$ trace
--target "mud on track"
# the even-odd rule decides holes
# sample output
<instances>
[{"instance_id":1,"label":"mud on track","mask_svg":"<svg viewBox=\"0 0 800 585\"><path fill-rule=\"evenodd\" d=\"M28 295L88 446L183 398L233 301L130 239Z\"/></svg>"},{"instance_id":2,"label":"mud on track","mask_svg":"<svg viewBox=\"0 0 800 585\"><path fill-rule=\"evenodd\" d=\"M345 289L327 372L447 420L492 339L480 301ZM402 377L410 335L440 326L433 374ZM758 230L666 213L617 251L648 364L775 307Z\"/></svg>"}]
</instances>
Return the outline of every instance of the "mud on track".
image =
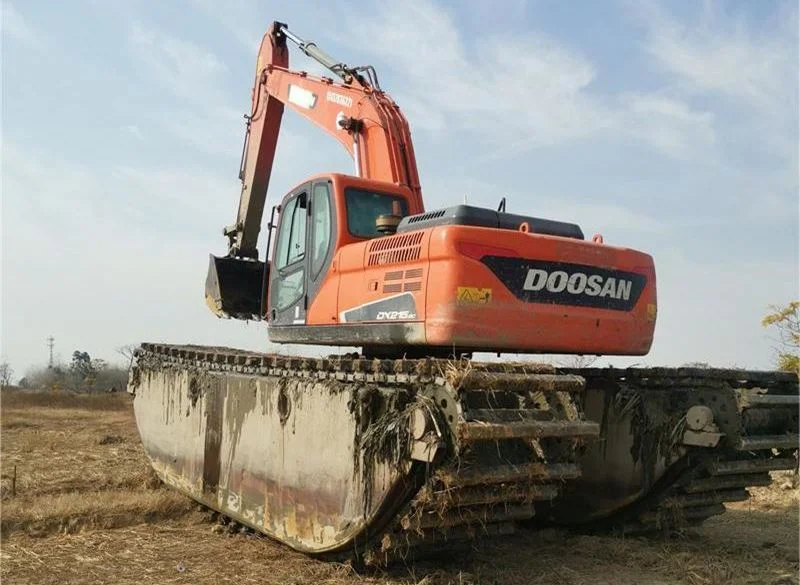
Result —
<instances>
[{"instance_id":1,"label":"mud on track","mask_svg":"<svg viewBox=\"0 0 800 585\"><path fill-rule=\"evenodd\" d=\"M5 583L152 583L385 584L505 584L552 583L572 585L613 583L628 584L797 584L798 558L798 488L784 489L792 478L779 475L771 487L754 489L751 501L729 506L729 512L678 539L625 539L575 535L556 531L524 532L463 555L392 568L390 572L359 574L348 566L312 560L264 538L220 532L204 511L184 497L160 486L150 471L136 431L130 399L127 395L69 396L4 394L0 399L0 421L2 465L2 541L0 545L0 575ZM16 465L16 495L10 489Z\"/></svg>"}]
</instances>

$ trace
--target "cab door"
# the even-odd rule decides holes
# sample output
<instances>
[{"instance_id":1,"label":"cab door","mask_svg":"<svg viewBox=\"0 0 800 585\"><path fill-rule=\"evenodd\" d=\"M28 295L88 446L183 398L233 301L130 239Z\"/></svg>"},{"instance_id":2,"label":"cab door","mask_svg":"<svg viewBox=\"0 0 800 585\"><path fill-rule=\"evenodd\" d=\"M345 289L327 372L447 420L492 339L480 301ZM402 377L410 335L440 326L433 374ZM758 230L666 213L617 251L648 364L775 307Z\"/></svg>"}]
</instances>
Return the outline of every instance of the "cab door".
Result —
<instances>
[{"instance_id":1,"label":"cab door","mask_svg":"<svg viewBox=\"0 0 800 585\"><path fill-rule=\"evenodd\" d=\"M318 292L332 262L335 250L336 218L331 181L323 179L305 185L288 196L283 204L279 220L278 234L271 264L269 294L269 319L272 326L305 325L308 308Z\"/></svg>"},{"instance_id":2,"label":"cab door","mask_svg":"<svg viewBox=\"0 0 800 585\"><path fill-rule=\"evenodd\" d=\"M309 268L307 272L307 308L311 306L319 291L323 282L328 274L335 253L336 215L334 211L333 188L329 179L315 181L311 188L311 203L309 212L308 243Z\"/></svg>"},{"instance_id":3,"label":"cab door","mask_svg":"<svg viewBox=\"0 0 800 585\"><path fill-rule=\"evenodd\" d=\"M306 184L287 196L281 208L278 233L270 270L269 303L269 323L280 326L304 324L306 316L308 265L307 242L309 218L310 184Z\"/></svg>"}]
</instances>

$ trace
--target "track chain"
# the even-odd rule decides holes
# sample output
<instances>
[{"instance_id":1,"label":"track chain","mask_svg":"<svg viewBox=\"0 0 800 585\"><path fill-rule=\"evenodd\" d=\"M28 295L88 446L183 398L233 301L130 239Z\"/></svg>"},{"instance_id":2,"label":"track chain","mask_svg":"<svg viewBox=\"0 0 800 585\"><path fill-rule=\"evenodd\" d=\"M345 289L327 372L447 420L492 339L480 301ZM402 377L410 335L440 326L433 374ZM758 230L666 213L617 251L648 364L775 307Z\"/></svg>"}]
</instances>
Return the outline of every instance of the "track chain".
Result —
<instances>
[{"instance_id":1,"label":"track chain","mask_svg":"<svg viewBox=\"0 0 800 585\"><path fill-rule=\"evenodd\" d=\"M558 499L562 485L581 475L575 457L585 440L601 433L597 425L583 421L580 398L586 384L615 384L639 391L689 393L701 401L726 393L743 418L749 408L755 417L767 405L774 420L774 409L793 410L795 435L797 424L797 376L789 373L697 368L602 368L557 369L546 364L452 361L432 358L414 359L366 359L355 357L310 358L272 355L220 347L144 343L137 352L137 364L131 371L132 389L141 369L176 368L247 375L289 377L412 388L426 385L458 387L462 413L453 425L455 447L475 456L475 466L444 465L429 476L419 493L403 507L396 520L370 539L362 556L381 564L416 553L458 547L478 537L512 533L518 522L532 519L538 503ZM765 434L756 422L731 434L726 440L740 442L739 448L729 444L723 455L694 450L682 465L681 472L641 501L605 520L583 528L603 526L637 532L658 531L681 522L693 524L724 511L724 503L748 498L746 487L768 483L768 471L796 467L796 447L772 457L772 435ZM540 453L538 461L515 460L514 450L525 444ZM502 444L509 450L499 458L485 455ZM770 396L751 402L753 396Z\"/></svg>"},{"instance_id":2,"label":"track chain","mask_svg":"<svg viewBox=\"0 0 800 585\"><path fill-rule=\"evenodd\" d=\"M391 521L376 532L362 546L365 559L376 564L467 544L476 538L514 532L517 522L535 516L535 502L556 500L564 483L581 475L573 455L585 440L599 435L599 425L583 421L577 399L585 383L581 376L558 373L553 366L531 363L481 363L432 359L297 358L221 348L143 344L137 355L137 364L132 370L130 387L135 389L140 371L173 368L242 375L292 377L348 383L363 383L416 391L433 386L456 391L458 406L446 405L448 394L442 394L435 405L443 411L448 429L447 459L439 459L423 472L424 483Z\"/></svg>"}]
</instances>

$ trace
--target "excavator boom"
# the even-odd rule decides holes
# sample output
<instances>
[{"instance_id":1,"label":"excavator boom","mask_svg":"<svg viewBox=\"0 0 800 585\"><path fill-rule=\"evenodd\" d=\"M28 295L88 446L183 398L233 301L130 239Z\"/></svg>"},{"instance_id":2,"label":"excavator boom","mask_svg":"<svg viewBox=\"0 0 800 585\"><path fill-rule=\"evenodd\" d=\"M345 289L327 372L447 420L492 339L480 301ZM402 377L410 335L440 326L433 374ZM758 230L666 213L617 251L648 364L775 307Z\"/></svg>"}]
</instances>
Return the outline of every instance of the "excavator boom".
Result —
<instances>
[{"instance_id":1,"label":"excavator boom","mask_svg":"<svg viewBox=\"0 0 800 585\"><path fill-rule=\"evenodd\" d=\"M408 123L398 107L378 86L373 67L351 68L329 57L312 42L305 41L290 31L283 23L275 22L264 36L260 47L251 97L251 112L246 117L247 125L239 177L242 183L236 223L223 229L229 240L227 257L211 257L206 296L208 305L217 315L244 318L259 318L263 316L261 299L266 265L258 260L257 244L284 110L287 106L339 141L354 159L355 176L389 183L408 188L412 194L411 213L422 213L424 209L420 184ZM287 39L297 44L301 50L341 78L342 83L289 69Z\"/></svg>"}]
</instances>

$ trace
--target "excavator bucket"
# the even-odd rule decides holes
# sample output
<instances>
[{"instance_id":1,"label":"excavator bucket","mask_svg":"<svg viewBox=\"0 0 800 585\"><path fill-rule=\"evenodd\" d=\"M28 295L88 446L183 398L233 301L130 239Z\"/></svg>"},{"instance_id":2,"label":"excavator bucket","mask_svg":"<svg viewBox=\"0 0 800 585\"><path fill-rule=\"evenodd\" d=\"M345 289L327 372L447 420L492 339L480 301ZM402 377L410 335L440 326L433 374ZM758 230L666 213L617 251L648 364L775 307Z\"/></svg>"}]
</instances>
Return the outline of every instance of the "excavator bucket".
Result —
<instances>
[{"instance_id":1,"label":"excavator bucket","mask_svg":"<svg viewBox=\"0 0 800 585\"><path fill-rule=\"evenodd\" d=\"M208 272L205 288L205 296L206 302L212 312L221 317L240 319L260 319L262 315L262 300L264 296L267 266L264 262L256 260L232 257L218 257L210 255Z\"/></svg>"}]
</instances>

